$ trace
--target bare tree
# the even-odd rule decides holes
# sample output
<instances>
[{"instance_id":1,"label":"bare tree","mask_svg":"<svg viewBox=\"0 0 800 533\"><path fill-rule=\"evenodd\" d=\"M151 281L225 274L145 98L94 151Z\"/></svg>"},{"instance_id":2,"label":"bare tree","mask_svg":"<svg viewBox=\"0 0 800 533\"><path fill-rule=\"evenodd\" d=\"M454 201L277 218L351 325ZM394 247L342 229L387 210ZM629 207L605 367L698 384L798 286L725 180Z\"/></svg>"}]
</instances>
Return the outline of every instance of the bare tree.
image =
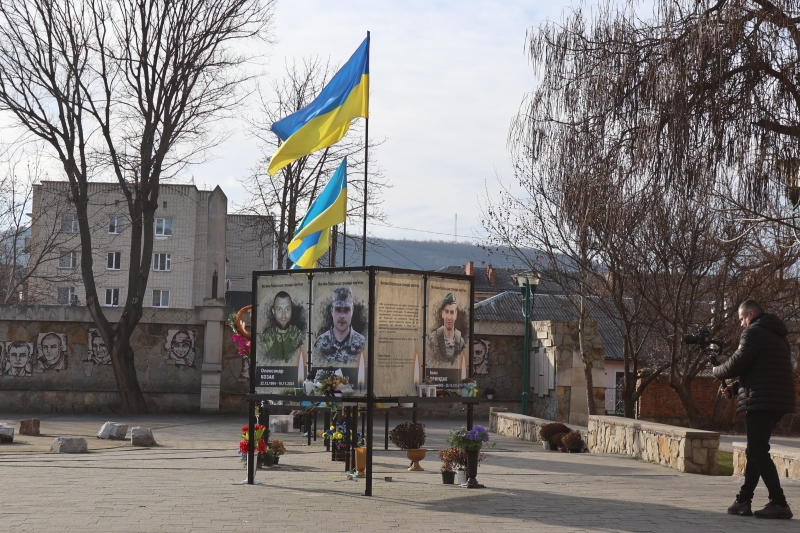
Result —
<instances>
[{"instance_id":1,"label":"bare tree","mask_svg":"<svg viewBox=\"0 0 800 533\"><path fill-rule=\"evenodd\" d=\"M356 121L341 141L325 149L305 156L291 163L272 176L266 172L271 156L280 144L280 139L269 130L273 123L309 105L326 85L337 69L319 58L308 58L298 65L296 61L286 65L285 77L273 82L272 91L262 93L260 114L250 120L252 134L261 142L263 156L251 175L241 180L242 185L254 195L239 208L244 212L264 217L275 215L271 234L264 236L276 243L277 261L279 268L287 268L292 265L285 250L309 206L321 191L344 157L348 157L348 220L353 228L360 228L364 210L363 186L364 162L364 130L362 121ZM375 160L375 149L384 142L369 141L370 160L368 178L368 217L373 220L385 220L385 215L381 208L383 191L389 186Z\"/></svg>"},{"instance_id":2,"label":"bare tree","mask_svg":"<svg viewBox=\"0 0 800 533\"><path fill-rule=\"evenodd\" d=\"M66 243L57 224L60 213L66 210L63 202L54 202L44 209L32 210L34 184L43 176L40 159L34 155L28 156L14 157L9 161L7 170L0 180L0 270L0 303L27 303L37 301L36 295L29 292L28 281L34 276L41 276L43 264L53 260L54 253L60 247L66 245L74 249L78 242ZM33 225L37 226L37 239L32 240L32 230ZM48 281L59 281L64 278L56 276ZM43 216L41 211L45 211L51 216Z\"/></svg>"},{"instance_id":3,"label":"bare tree","mask_svg":"<svg viewBox=\"0 0 800 533\"><path fill-rule=\"evenodd\" d=\"M141 317L154 239L154 214L157 207L160 181L184 167L210 142L208 134L215 119L238 102L245 58L233 50L243 39L264 36L272 15L273 0L132 0L69 2L50 0L11 0L0 3L0 108L15 119L19 127L43 141L62 166L70 186L70 199L77 213L81 245L80 268L89 310L109 350L124 411L144 413L148 410L137 379L130 339ZM87 214L89 181L106 173L115 177L126 200L130 221L130 270L127 301L116 325L107 320L98 298L93 265L90 221Z\"/></svg>"}]
</instances>

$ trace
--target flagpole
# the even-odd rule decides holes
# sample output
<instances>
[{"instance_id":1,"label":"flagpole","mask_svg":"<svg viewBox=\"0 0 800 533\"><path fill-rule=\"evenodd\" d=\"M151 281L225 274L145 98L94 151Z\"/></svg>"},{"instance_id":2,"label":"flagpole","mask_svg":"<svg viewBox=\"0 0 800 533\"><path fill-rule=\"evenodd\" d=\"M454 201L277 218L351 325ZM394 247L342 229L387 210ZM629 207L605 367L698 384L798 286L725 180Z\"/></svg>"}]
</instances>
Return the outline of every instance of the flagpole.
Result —
<instances>
[{"instance_id":1,"label":"flagpole","mask_svg":"<svg viewBox=\"0 0 800 533\"><path fill-rule=\"evenodd\" d=\"M362 257L362 266L366 266L367 231L367 221L368 205L367 201L368 195L368 146L369 138L368 133L369 120L368 116L365 120L365 152L364 175L364 203L363 226ZM367 64L369 64L369 47L367 50ZM370 33L368 30L367 34L367 38L369 41ZM370 41L367 46L371 45Z\"/></svg>"}]
</instances>

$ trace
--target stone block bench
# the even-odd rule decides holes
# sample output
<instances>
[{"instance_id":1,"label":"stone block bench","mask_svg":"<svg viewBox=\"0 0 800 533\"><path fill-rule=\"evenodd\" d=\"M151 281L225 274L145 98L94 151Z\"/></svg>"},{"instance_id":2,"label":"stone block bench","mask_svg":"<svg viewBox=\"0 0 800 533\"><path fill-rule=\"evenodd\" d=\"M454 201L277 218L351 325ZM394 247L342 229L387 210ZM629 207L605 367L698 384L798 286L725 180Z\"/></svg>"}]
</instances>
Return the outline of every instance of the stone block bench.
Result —
<instances>
[{"instance_id":1,"label":"stone block bench","mask_svg":"<svg viewBox=\"0 0 800 533\"><path fill-rule=\"evenodd\" d=\"M541 442L539 431L540 427L554 421L513 413L492 411L490 414L490 425L489 430L498 434L511 437L530 442ZM588 431L587 427L564 424L573 431L581 433L585 442L587 441Z\"/></svg>"},{"instance_id":2,"label":"stone block bench","mask_svg":"<svg viewBox=\"0 0 800 533\"><path fill-rule=\"evenodd\" d=\"M770 455L777 468L778 476L786 478L800 478L800 449L791 447L776 445L770 445ZM746 442L733 442L733 459L734 475L743 477L746 464Z\"/></svg>"},{"instance_id":3,"label":"stone block bench","mask_svg":"<svg viewBox=\"0 0 800 533\"><path fill-rule=\"evenodd\" d=\"M591 453L623 454L671 467L683 472L717 475L717 455L719 447L719 433L611 416L589 416L589 425L588 446Z\"/></svg>"}]
</instances>

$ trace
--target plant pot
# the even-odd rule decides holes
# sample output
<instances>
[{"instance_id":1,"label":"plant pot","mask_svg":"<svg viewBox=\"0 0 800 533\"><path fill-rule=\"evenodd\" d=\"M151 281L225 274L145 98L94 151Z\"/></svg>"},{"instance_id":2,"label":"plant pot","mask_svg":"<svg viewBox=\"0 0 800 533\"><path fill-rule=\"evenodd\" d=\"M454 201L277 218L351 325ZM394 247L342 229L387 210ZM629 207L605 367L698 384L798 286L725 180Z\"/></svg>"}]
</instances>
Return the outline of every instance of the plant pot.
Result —
<instances>
[{"instance_id":1,"label":"plant pot","mask_svg":"<svg viewBox=\"0 0 800 533\"><path fill-rule=\"evenodd\" d=\"M563 447L564 446L559 446L557 450L563 453L566 453L568 451L567 448Z\"/></svg>"},{"instance_id":2,"label":"plant pot","mask_svg":"<svg viewBox=\"0 0 800 533\"><path fill-rule=\"evenodd\" d=\"M469 389L467 388L461 388L460 391L461 397L469 397L470 395Z\"/></svg>"},{"instance_id":3,"label":"plant pot","mask_svg":"<svg viewBox=\"0 0 800 533\"><path fill-rule=\"evenodd\" d=\"M356 477L365 477L365 473L367 458L367 449L364 447L355 448L355 463Z\"/></svg>"},{"instance_id":4,"label":"plant pot","mask_svg":"<svg viewBox=\"0 0 800 533\"><path fill-rule=\"evenodd\" d=\"M458 480L458 485L462 485L466 484L467 479L466 470L462 468L459 468L456 472Z\"/></svg>"},{"instance_id":5,"label":"plant pot","mask_svg":"<svg viewBox=\"0 0 800 533\"><path fill-rule=\"evenodd\" d=\"M484 488L484 485L481 484L476 480L480 451L467 451L467 475L466 488Z\"/></svg>"},{"instance_id":6,"label":"plant pot","mask_svg":"<svg viewBox=\"0 0 800 533\"><path fill-rule=\"evenodd\" d=\"M550 450L550 443L547 441L542 441L543 447L546 450Z\"/></svg>"},{"instance_id":7,"label":"plant pot","mask_svg":"<svg viewBox=\"0 0 800 533\"><path fill-rule=\"evenodd\" d=\"M339 449L336 444L333 444L331 449L332 453L332 461L339 461L343 462L346 461L346 449L344 448Z\"/></svg>"},{"instance_id":8,"label":"plant pot","mask_svg":"<svg viewBox=\"0 0 800 533\"><path fill-rule=\"evenodd\" d=\"M492 400L494 396L493 394L487 394L486 397L488 400Z\"/></svg>"},{"instance_id":9,"label":"plant pot","mask_svg":"<svg viewBox=\"0 0 800 533\"><path fill-rule=\"evenodd\" d=\"M277 465L279 462L279 457L281 456L274 456L273 459L272 463L273 465Z\"/></svg>"},{"instance_id":10,"label":"plant pot","mask_svg":"<svg viewBox=\"0 0 800 533\"><path fill-rule=\"evenodd\" d=\"M419 461L423 460L426 454L426 449L407 449L406 452L408 459L412 461L412 465L408 469L408 471L416 472L420 472L425 470L419 465Z\"/></svg>"},{"instance_id":11,"label":"plant pot","mask_svg":"<svg viewBox=\"0 0 800 533\"><path fill-rule=\"evenodd\" d=\"M448 471L441 471L442 479L443 484L454 484L455 480L456 472Z\"/></svg>"}]
</instances>

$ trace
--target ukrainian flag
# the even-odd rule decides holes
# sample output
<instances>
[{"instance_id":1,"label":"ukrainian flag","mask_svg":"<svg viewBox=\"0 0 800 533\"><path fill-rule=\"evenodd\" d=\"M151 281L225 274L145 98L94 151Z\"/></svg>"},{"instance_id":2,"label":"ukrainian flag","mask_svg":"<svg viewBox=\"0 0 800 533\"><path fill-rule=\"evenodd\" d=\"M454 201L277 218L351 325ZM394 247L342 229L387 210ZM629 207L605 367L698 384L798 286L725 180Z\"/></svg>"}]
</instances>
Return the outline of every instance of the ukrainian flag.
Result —
<instances>
[{"instance_id":1,"label":"ukrainian flag","mask_svg":"<svg viewBox=\"0 0 800 533\"><path fill-rule=\"evenodd\" d=\"M313 152L330 146L342 139L348 130L352 120L359 117L368 118L369 76L369 38L370 33L351 57L310 105L273 124L271 130L283 141L273 155L268 168L269 174L274 176L277 171L296 160Z\"/></svg>"},{"instance_id":2,"label":"ukrainian flag","mask_svg":"<svg viewBox=\"0 0 800 533\"><path fill-rule=\"evenodd\" d=\"M301 223L292 240L288 245L289 258L294 263L291 268L314 268L316 262L328 249L330 245L330 233L331 227L345 221L347 194L347 178L346 174L347 158L345 157L320 195L315 199Z\"/></svg>"}]
</instances>

